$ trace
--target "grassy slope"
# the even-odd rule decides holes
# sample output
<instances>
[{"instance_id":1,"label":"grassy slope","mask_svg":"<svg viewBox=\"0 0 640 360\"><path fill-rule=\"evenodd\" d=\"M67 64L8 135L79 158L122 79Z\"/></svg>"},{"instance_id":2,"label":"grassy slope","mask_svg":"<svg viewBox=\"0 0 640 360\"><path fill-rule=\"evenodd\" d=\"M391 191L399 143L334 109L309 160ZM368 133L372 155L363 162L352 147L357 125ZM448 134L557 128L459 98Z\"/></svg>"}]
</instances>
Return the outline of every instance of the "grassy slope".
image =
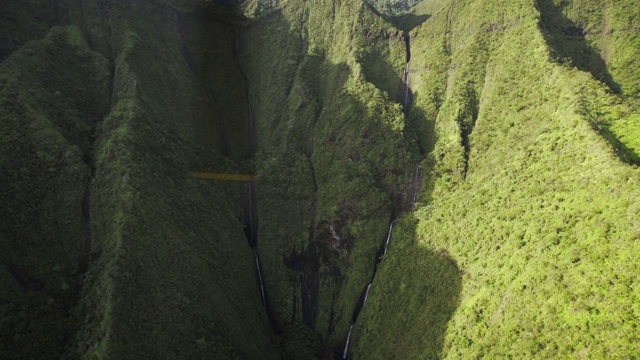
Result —
<instances>
[{"instance_id":1,"label":"grassy slope","mask_svg":"<svg viewBox=\"0 0 640 360\"><path fill-rule=\"evenodd\" d=\"M346 336L353 310L372 273L376 252L384 239L396 196L409 181L412 170L411 153L417 153L405 127L400 105L394 101L401 89L400 77L405 60L404 45L397 32L372 14L362 3L321 1L312 3L288 2L281 10L261 19L247 28L243 36L243 65L249 78L251 98L258 125L258 199L260 226L259 250L263 260L271 308L281 325L286 326L304 322L316 330L328 349L340 347ZM331 226L340 237L339 241L332 239Z\"/></svg>"},{"instance_id":2,"label":"grassy slope","mask_svg":"<svg viewBox=\"0 0 640 360\"><path fill-rule=\"evenodd\" d=\"M598 103L602 110L611 110L611 104L598 102L604 86L587 73L557 64L542 32L538 10L525 2L503 4L453 2L417 30L412 46L414 56L416 103L412 117L425 114L426 128L435 127L436 142L430 157L431 177L426 181L421 206L413 215L418 221L416 227L408 215L387 260L383 262L358 328L354 358L576 357L580 358L629 357L638 353L639 290L634 279L640 268L637 257L640 214L638 169L621 163L610 145L591 126L598 113L584 104ZM469 130L474 123L469 139L468 168L465 164L464 132Z\"/></svg>"}]
</instances>

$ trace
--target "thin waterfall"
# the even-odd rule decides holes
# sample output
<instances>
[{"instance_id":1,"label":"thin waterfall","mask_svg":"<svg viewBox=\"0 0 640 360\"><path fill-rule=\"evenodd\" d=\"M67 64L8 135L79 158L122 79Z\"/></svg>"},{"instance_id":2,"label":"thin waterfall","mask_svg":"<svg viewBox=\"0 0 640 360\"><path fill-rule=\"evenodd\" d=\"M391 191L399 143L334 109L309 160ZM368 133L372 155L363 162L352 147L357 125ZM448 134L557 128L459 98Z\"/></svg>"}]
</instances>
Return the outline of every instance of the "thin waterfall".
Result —
<instances>
[{"instance_id":1,"label":"thin waterfall","mask_svg":"<svg viewBox=\"0 0 640 360\"><path fill-rule=\"evenodd\" d=\"M405 91L405 95L403 104L404 116L408 116L409 111L410 99L410 75L409 68L410 64L408 61L404 70L405 86L406 84Z\"/></svg>"},{"instance_id":2,"label":"thin waterfall","mask_svg":"<svg viewBox=\"0 0 640 360\"><path fill-rule=\"evenodd\" d=\"M248 207L249 222L250 234L251 238L249 240L251 244L252 242L252 246L254 246L257 244L253 244L253 223L254 225L253 216L253 186L252 182L248 182Z\"/></svg>"},{"instance_id":3,"label":"thin waterfall","mask_svg":"<svg viewBox=\"0 0 640 360\"><path fill-rule=\"evenodd\" d=\"M253 250L255 259L256 269L258 276L259 283L263 306L266 307L266 299L264 282L262 276L262 272L261 265L257 251L257 242L258 238L257 229L257 223L255 215L254 189L252 181L247 184L247 211L245 217L246 224L245 233L250 246Z\"/></svg>"},{"instance_id":4,"label":"thin waterfall","mask_svg":"<svg viewBox=\"0 0 640 360\"><path fill-rule=\"evenodd\" d=\"M362 299L361 306L357 307L356 308L353 319L347 338L345 346L343 353L343 359L346 359L348 354L348 350L353 329L354 326L360 311L364 308L368 299L372 286L372 282L370 282L367 287L365 291L364 296ZM383 256L386 254L391 238L395 220L392 220L390 225L385 242L384 247ZM376 271L375 269L372 278L376 277L375 276Z\"/></svg>"},{"instance_id":5,"label":"thin waterfall","mask_svg":"<svg viewBox=\"0 0 640 360\"><path fill-rule=\"evenodd\" d=\"M395 220L391 222L388 232L384 248L383 255L386 255L390 241L392 234L394 224Z\"/></svg>"},{"instance_id":6,"label":"thin waterfall","mask_svg":"<svg viewBox=\"0 0 640 360\"><path fill-rule=\"evenodd\" d=\"M345 346L343 353L343 359L346 359L347 357L350 341L351 335L353 330L354 324L352 324L349 330Z\"/></svg>"},{"instance_id":7,"label":"thin waterfall","mask_svg":"<svg viewBox=\"0 0 640 360\"><path fill-rule=\"evenodd\" d=\"M405 91L405 95L403 103L403 112L405 117L407 117L409 113L409 107L411 102L410 79L410 38L408 34L404 35L406 43L407 60L405 68L403 72L404 81L406 86ZM352 323L349 330L342 356L343 359L347 359L348 352L353 329L360 311L365 306L371 290L372 282L370 282L367 287L360 307L356 307ZM419 163L414 173L411 186L412 194L411 193L412 207L415 207L417 201L421 166ZM388 250L394 226L396 219L393 219L390 223L387 235L384 244L382 256L385 256ZM380 259L379 258L372 276L372 281L375 276Z\"/></svg>"},{"instance_id":8,"label":"thin waterfall","mask_svg":"<svg viewBox=\"0 0 640 360\"><path fill-rule=\"evenodd\" d=\"M235 62L237 67L245 82L246 87L245 94L249 112L249 153L252 157L255 153L256 149L256 140L254 123L253 114L249 91L249 83L248 79L241 66L240 61L240 43L239 28L236 28L235 33Z\"/></svg>"},{"instance_id":9,"label":"thin waterfall","mask_svg":"<svg viewBox=\"0 0 640 360\"><path fill-rule=\"evenodd\" d=\"M250 127L249 130L250 134L249 149L250 155L254 155L255 151L256 144L255 137L255 132L253 118L253 113L251 104L249 101L249 123ZM247 100L248 98L248 93L247 95Z\"/></svg>"},{"instance_id":10,"label":"thin waterfall","mask_svg":"<svg viewBox=\"0 0 640 360\"><path fill-rule=\"evenodd\" d=\"M253 182L249 182L247 187L248 211L247 225L248 229L247 236L251 247L253 248L261 295L263 307L266 308L266 299L265 286L262 274L261 264L258 256L257 247L258 236L257 231L257 220L254 213L256 206L253 199L255 190ZM252 157L255 152L255 134L253 114L252 108L249 96L249 83L245 73L243 71L240 62L240 43L239 28L236 28L235 33L235 62L239 72L245 80L246 88L246 94L245 92L249 113L249 153Z\"/></svg>"},{"instance_id":11,"label":"thin waterfall","mask_svg":"<svg viewBox=\"0 0 640 360\"><path fill-rule=\"evenodd\" d=\"M261 266L259 258L256 250L254 250L254 252L256 264L260 286L262 299L263 307L267 308L266 307L266 298L265 293L263 280L261 272Z\"/></svg>"},{"instance_id":12,"label":"thin waterfall","mask_svg":"<svg viewBox=\"0 0 640 360\"><path fill-rule=\"evenodd\" d=\"M364 304L365 306L369 295L372 284L373 283L369 283L369 285L367 287L364 300L363 302L363 306L364 308Z\"/></svg>"}]
</instances>

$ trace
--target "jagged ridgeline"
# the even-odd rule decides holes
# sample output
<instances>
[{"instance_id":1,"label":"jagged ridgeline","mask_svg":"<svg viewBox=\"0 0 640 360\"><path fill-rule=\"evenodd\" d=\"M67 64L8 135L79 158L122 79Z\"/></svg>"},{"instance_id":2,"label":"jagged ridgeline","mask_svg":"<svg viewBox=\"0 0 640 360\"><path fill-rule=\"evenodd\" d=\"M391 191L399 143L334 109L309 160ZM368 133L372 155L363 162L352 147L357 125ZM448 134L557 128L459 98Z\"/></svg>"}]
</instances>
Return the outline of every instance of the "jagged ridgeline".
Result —
<instances>
[{"instance_id":1,"label":"jagged ridgeline","mask_svg":"<svg viewBox=\"0 0 640 360\"><path fill-rule=\"evenodd\" d=\"M0 7L0 358L94 358L336 359L527 358L631 358L640 352L640 172L640 9L634 1L486 0L365 1L347 0L226 1L222 0L7 0ZM252 180L252 185L219 179Z\"/></svg>"}]
</instances>

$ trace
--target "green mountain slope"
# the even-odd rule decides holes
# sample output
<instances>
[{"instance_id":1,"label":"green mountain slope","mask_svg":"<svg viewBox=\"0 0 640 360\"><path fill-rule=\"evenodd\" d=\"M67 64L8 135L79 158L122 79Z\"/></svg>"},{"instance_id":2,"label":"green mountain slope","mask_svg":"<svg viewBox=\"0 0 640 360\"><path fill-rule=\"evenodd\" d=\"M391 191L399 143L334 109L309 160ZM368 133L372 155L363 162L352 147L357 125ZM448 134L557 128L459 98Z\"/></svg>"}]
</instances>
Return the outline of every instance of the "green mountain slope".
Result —
<instances>
[{"instance_id":1,"label":"green mountain slope","mask_svg":"<svg viewBox=\"0 0 640 360\"><path fill-rule=\"evenodd\" d=\"M415 31L412 43L415 99L414 115L422 111L435 129L435 143L429 157L431 172L421 196L421 207L403 220L402 234L377 274L369 302L358 324L354 358L446 358L495 357L541 358L572 357L580 358L631 357L638 353L637 328L640 290L634 281L640 265L636 258L640 210L637 169L620 162L626 147L594 123L618 118L607 115L623 102L635 106L633 97L608 95L608 84L584 69L556 63L556 46L546 32L556 24L545 23L544 3L535 7L526 2L496 5L454 1ZM427 251L451 258L454 266L429 254L416 256ZM608 71L618 60L611 58L600 71ZM635 80L617 74L617 81L631 83ZM627 128L629 137L638 131L637 126ZM442 284L433 278L454 280Z\"/></svg>"},{"instance_id":2,"label":"green mountain slope","mask_svg":"<svg viewBox=\"0 0 640 360\"><path fill-rule=\"evenodd\" d=\"M81 26L52 27L45 39L32 42L15 51L2 63L2 222L1 233L2 289L1 358L166 358L276 358L278 341L272 344L271 329L261 304L253 255L243 234L242 215L244 185L215 183L190 177L190 171L209 170L236 172L241 170L216 152L222 147L216 139L204 142L200 121L206 111L207 84L190 68L178 27L182 15L196 10L198 2L178 9L166 2L131 3L117 1L84 4L85 24L99 24L83 32ZM232 38L226 37L230 45L213 54L234 67ZM233 36L233 27L221 24L219 28ZM198 8L199 13L218 12L216 8ZM13 2L13 8L21 11L21 2Z\"/></svg>"},{"instance_id":3,"label":"green mountain slope","mask_svg":"<svg viewBox=\"0 0 640 360\"><path fill-rule=\"evenodd\" d=\"M279 10L249 25L243 34L241 62L249 80L250 97L257 123L258 153L256 163L258 176L259 240L258 248L264 263L270 306L279 325L285 329L304 323L313 328L327 349L337 349L342 346L360 296L370 281L377 255L393 213L401 206L403 188L409 185L418 154L412 134L406 130L400 103L403 94L402 73L406 59L405 46L401 33L383 22L362 3L355 8L352 2L338 3L323 1L306 4L289 2ZM291 347L295 348L296 339L291 339Z\"/></svg>"},{"instance_id":4,"label":"green mountain slope","mask_svg":"<svg viewBox=\"0 0 640 360\"><path fill-rule=\"evenodd\" d=\"M0 358L108 358L341 359L350 327L355 321L346 358L371 359L488 358L631 358L639 353L640 291L637 284L640 229L640 129L638 9L633 2L428 0L424 1L296 0L10 1L0 4L0 344ZM256 175L253 185L192 177L193 171Z\"/></svg>"}]
</instances>

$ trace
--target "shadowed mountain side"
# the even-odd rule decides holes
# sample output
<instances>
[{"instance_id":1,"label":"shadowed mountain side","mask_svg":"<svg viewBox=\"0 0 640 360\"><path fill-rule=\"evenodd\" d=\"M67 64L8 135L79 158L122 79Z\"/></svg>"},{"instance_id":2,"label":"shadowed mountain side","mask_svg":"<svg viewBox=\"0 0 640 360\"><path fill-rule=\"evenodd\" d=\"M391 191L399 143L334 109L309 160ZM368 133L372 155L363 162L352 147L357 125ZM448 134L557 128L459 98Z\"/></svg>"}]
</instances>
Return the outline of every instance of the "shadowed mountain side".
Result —
<instances>
[{"instance_id":1,"label":"shadowed mountain side","mask_svg":"<svg viewBox=\"0 0 640 360\"><path fill-rule=\"evenodd\" d=\"M241 64L247 75L258 131L257 175L260 179L257 200L260 223L258 248L264 268L266 286L269 291L271 309L283 330L287 356L297 356L295 349L303 349L303 344L321 339L316 353L330 352L344 341L362 291L370 281L379 248L385 237L397 197L410 184L419 153L411 135L407 132L401 105L392 99L402 83L400 78L406 62L406 51L399 32L383 22L363 6L355 16L352 7L326 1L316 4L290 4L248 26L242 33ZM378 84L372 84L368 76L374 68L365 62L363 54L383 65ZM307 325L308 332L291 331ZM326 27L327 16L335 23ZM380 88L391 89L387 96Z\"/></svg>"},{"instance_id":2,"label":"shadowed mountain side","mask_svg":"<svg viewBox=\"0 0 640 360\"><path fill-rule=\"evenodd\" d=\"M620 92L620 86L613 78L607 69L607 65L598 51L585 38L589 31L585 28L586 24L577 24L563 14L563 5L555 5L553 0L537 0L537 6L541 12L542 28L544 29L543 34L552 50L556 61L562 63L571 62L567 65L572 65L583 71L591 73L594 78L605 84L614 92Z\"/></svg>"},{"instance_id":3,"label":"shadowed mountain side","mask_svg":"<svg viewBox=\"0 0 640 360\"><path fill-rule=\"evenodd\" d=\"M0 289L10 289L18 285L23 287L24 293L14 297L3 297L0 306L0 357L40 358L46 355L56 357L63 353L77 326L69 311L76 305L81 282L79 263L82 251L81 244L87 219L83 219L83 194L90 181L92 144L93 134L108 109L109 81L108 60L89 49L77 26L52 27L44 39L30 42L14 52L0 65L0 185L0 264L5 265L13 280L3 277ZM34 339L39 343L39 347L32 347Z\"/></svg>"},{"instance_id":4,"label":"shadowed mountain side","mask_svg":"<svg viewBox=\"0 0 640 360\"><path fill-rule=\"evenodd\" d=\"M399 16L392 16L387 18L386 20L395 25L399 29L406 33L409 32L429 19L432 16L428 14L419 14L410 13Z\"/></svg>"},{"instance_id":5,"label":"shadowed mountain side","mask_svg":"<svg viewBox=\"0 0 640 360\"><path fill-rule=\"evenodd\" d=\"M255 257L244 237L242 219L244 185L236 183L219 183L190 177L193 169L238 172L218 153L200 143L194 133L193 119L201 115L193 100L200 92L201 79L193 72L184 56L177 10L161 2L114 3L109 13L114 51L114 100L110 114L105 118L95 147L96 169L92 184L92 232L95 243L78 314L83 326L75 338L73 356L110 359L133 358L233 358L270 359L278 357L278 341L272 342L272 331L262 305L255 266ZM230 37L224 44L224 51L207 53L212 63L233 64L233 58L222 60L214 58L233 56L233 32L220 26ZM210 69L209 77L215 75L215 69ZM231 74L217 74L222 78ZM213 87L224 86L214 82Z\"/></svg>"},{"instance_id":6,"label":"shadowed mountain side","mask_svg":"<svg viewBox=\"0 0 640 360\"><path fill-rule=\"evenodd\" d=\"M458 306L462 280L462 273L454 261L445 253L430 249L416 239L416 227L417 221L411 214L404 217L396 223L392 243L376 274L367 304L360 314L354 333L353 359L435 359L441 356L447 324Z\"/></svg>"},{"instance_id":7,"label":"shadowed mountain side","mask_svg":"<svg viewBox=\"0 0 640 360\"><path fill-rule=\"evenodd\" d=\"M5 0L0 3L0 61L4 60L14 51L18 49L30 40L38 40L44 37L52 26L59 25L68 25L71 21L71 14L78 15L78 5L77 1L60 1L38 0L31 1Z\"/></svg>"},{"instance_id":8,"label":"shadowed mountain side","mask_svg":"<svg viewBox=\"0 0 640 360\"><path fill-rule=\"evenodd\" d=\"M406 67L407 57L390 57L389 53L400 54L407 48L406 40L402 32L398 30L391 32L377 30L365 29L364 34L367 40L371 42L371 46L364 48L358 59L362 66L366 79L382 91L387 93L390 100L399 103L404 103L405 97L405 85L403 72Z\"/></svg>"},{"instance_id":9,"label":"shadowed mountain side","mask_svg":"<svg viewBox=\"0 0 640 360\"><path fill-rule=\"evenodd\" d=\"M206 9L177 15L177 26L182 44L181 51L184 58L198 83L196 95L191 106L195 109L194 134L199 143L217 150L220 154L233 159L241 159L249 156L249 143L250 133L249 124L250 110L247 102L245 81L238 67L236 57L237 49L240 45L236 29L233 25L224 22L220 15Z\"/></svg>"},{"instance_id":10,"label":"shadowed mountain side","mask_svg":"<svg viewBox=\"0 0 640 360\"><path fill-rule=\"evenodd\" d=\"M261 240L259 246L265 269L267 287L272 290L272 305L284 327L301 322L315 329L333 345L346 336L353 309L358 301L362 289L370 280L377 252L384 237L398 195L411 181L412 171L410 151L402 145L400 132L392 130L394 124L370 120L373 113L386 117L385 111L393 112L402 117L401 108L397 104L388 109L383 95L370 84L370 102L366 102L344 89L331 99L318 117L313 138L313 155L308 159L304 152L304 139L296 145L291 134L287 135L286 148L269 154L268 159L259 159L259 211ZM325 64L323 69L332 74L331 66Z\"/></svg>"},{"instance_id":11,"label":"shadowed mountain side","mask_svg":"<svg viewBox=\"0 0 640 360\"><path fill-rule=\"evenodd\" d=\"M556 61L566 66L573 66L592 75L595 80L606 86L602 89L594 90L594 86L582 88L580 95L585 99L592 96L593 100L583 100L584 113L593 113L589 117L592 127L606 139L622 161L632 164L640 165L640 103L637 96L640 89L640 76L634 71L640 50L640 39L634 26L629 19L638 19L638 8L622 2L599 4L585 0L573 0L558 4L551 0L541 0L536 4L541 13L541 23L542 33L550 47Z\"/></svg>"}]
</instances>

